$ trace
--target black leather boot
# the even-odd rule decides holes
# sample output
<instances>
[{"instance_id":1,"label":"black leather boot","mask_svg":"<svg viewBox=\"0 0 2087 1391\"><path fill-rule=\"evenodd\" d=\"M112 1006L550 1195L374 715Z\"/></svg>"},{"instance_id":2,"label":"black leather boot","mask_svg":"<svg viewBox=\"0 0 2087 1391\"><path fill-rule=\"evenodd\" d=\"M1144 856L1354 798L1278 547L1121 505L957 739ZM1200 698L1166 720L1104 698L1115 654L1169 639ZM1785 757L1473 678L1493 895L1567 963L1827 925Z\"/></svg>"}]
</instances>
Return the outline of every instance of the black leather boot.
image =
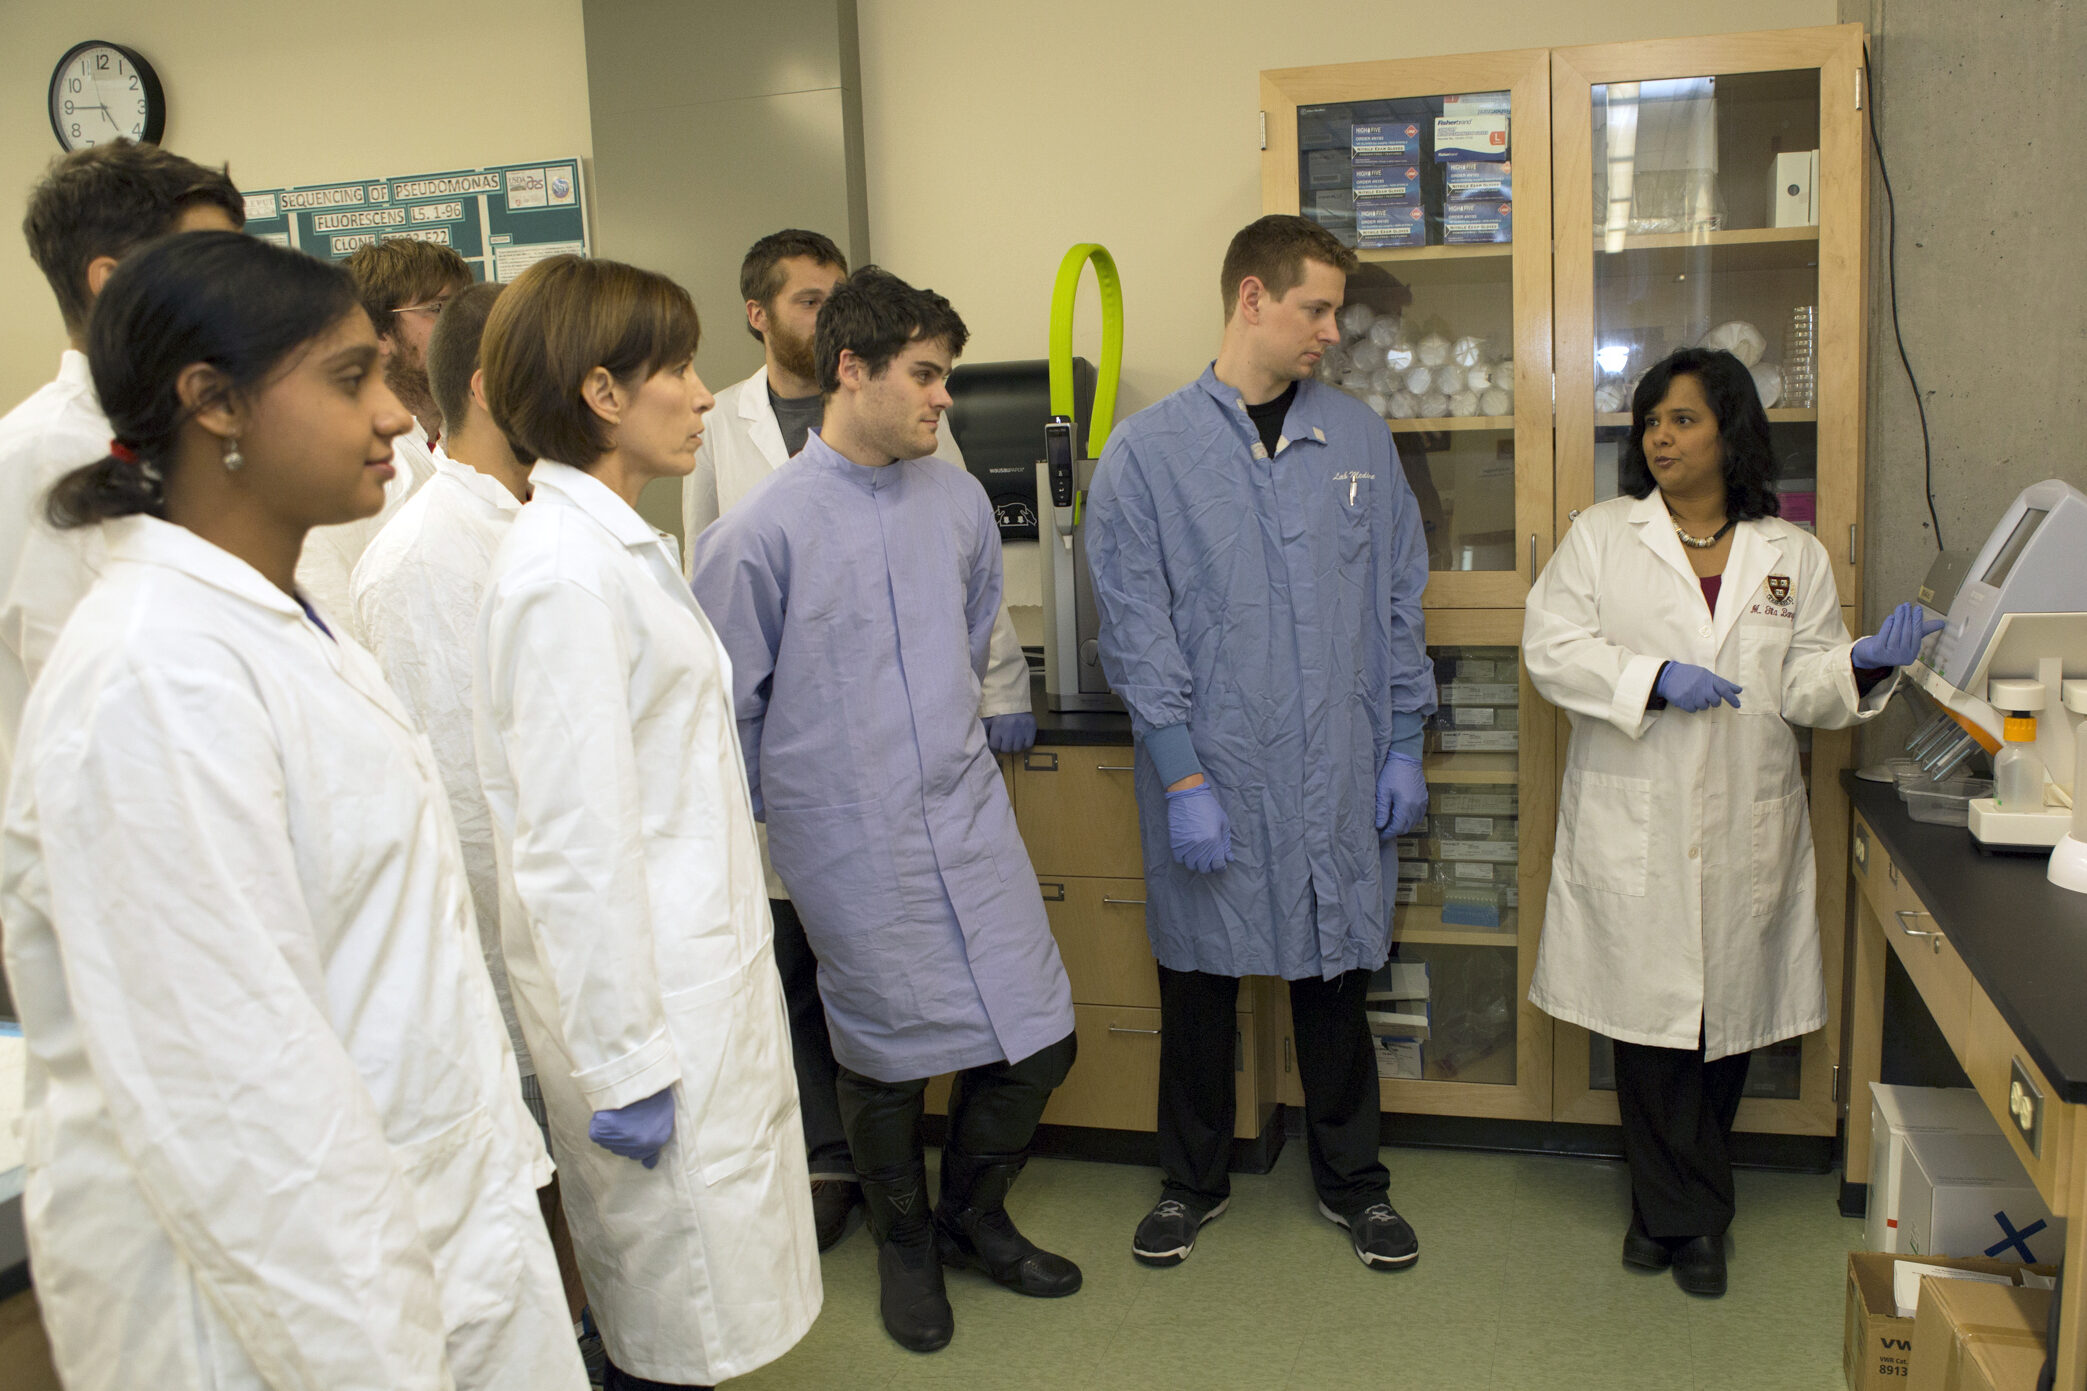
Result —
<instances>
[{"instance_id":1,"label":"black leather boot","mask_svg":"<svg viewBox=\"0 0 2087 1391\"><path fill-rule=\"evenodd\" d=\"M900 1345L917 1352L934 1352L946 1346L953 1336L954 1322L936 1249L937 1241L923 1163L917 1160L906 1166L862 1175L861 1186L873 1235L879 1243L880 1313L887 1331Z\"/></svg>"},{"instance_id":2,"label":"black leather boot","mask_svg":"<svg viewBox=\"0 0 2087 1391\"><path fill-rule=\"evenodd\" d=\"M974 1267L1005 1287L1033 1297L1055 1298L1072 1294L1082 1286L1082 1272L1072 1261L1037 1247L1016 1229L1004 1207L1006 1195L1028 1159L1026 1152L991 1155L968 1155L953 1146L944 1149L941 1168L941 1199L933 1220L939 1254L943 1264Z\"/></svg>"}]
</instances>

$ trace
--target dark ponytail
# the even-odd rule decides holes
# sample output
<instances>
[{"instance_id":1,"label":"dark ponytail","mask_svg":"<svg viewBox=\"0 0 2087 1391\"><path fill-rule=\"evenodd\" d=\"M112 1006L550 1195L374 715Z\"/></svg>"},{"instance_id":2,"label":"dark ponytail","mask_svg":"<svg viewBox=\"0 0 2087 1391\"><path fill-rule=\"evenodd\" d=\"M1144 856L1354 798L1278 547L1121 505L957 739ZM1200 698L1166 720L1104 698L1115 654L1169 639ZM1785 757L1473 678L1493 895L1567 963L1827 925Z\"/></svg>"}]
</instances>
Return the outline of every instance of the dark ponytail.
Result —
<instances>
[{"instance_id":1,"label":"dark ponytail","mask_svg":"<svg viewBox=\"0 0 2087 1391\"><path fill-rule=\"evenodd\" d=\"M178 378L191 364L206 363L224 375L230 391L246 391L260 385L296 348L318 337L359 306L347 271L302 253L235 232L201 231L170 235L124 258L95 301L87 327L87 354L100 403L116 434L109 456L64 475L50 490L44 509L53 527L75 528L130 514L163 515L165 473L173 467L178 437L190 414L178 397Z\"/></svg>"}]
</instances>

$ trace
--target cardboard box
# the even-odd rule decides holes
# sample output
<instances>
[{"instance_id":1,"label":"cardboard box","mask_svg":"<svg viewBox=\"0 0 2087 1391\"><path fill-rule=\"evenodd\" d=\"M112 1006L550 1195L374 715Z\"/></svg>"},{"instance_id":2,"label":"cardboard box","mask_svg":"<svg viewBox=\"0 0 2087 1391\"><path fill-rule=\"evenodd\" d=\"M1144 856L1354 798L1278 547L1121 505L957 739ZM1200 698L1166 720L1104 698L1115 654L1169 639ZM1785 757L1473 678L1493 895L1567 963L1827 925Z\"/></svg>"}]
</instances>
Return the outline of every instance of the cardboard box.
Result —
<instances>
[{"instance_id":1,"label":"cardboard box","mask_svg":"<svg viewBox=\"0 0 2087 1391\"><path fill-rule=\"evenodd\" d=\"M1774 227L1791 227L1818 224L1817 183L1818 150L1777 154L1772 160L1768 172L1767 193L1768 225Z\"/></svg>"},{"instance_id":2,"label":"cardboard box","mask_svg":"<svg viewBox=\"0 0 2087 1391\"><path fill-rule=\"evenodd\" d=\"M1444 244L1507 243L1513 241L1512 203L1476 200L1445 204L1442 219L1442 237Z\"/></svg>"},{"instance_id":3,"label":"cardboard box","mask_svg":"<svg viewBox=\"0 0 2087 1391\"><path fill-rule=\"evenodd\" d=\"M1358 199L1380 199L1389 202L1416 204L1422 200L1419 164L1402 161L1358 158L1352 163L1352 191Z\"/></svg>"},{"instance_id":4,"label":"cardboard box","mask_svg":"<svg viewBox=\"0 0 2087 1391\"><path fill-rule=\"evenodd\" d=\"M1356 156L1373 156L1386 160L1417 162L1422 158L1423 126L1416 120L1372 123L1355 123L1352 128L1352 149Z\"/></svg>"},{"instance_id":5,"label":"cardboard box","mask_svg":"<svg viewBox=\"0 0 2087 1391\"><path fill-rule=\"evenodd\" d=\"M1437 730L1432 732L1438 750L1445 753L1462 752L1515 752L1518 748L1518 729L1511 728L1506 730Z\"/></svg>"},{"instance_id":6,"label":"cardboard box","mask_svg":"<svg viewBox=\"0 0 2087 1391\"><path fill-rule=\"evenodd\" d=\"M1977 1092L1967 1088L1923 1088L1872 1083L1870 1144L1865 1244L1870 1251L1893 1252L1899 1250L1898 1218L1901 1181L1907 1134L1914 1132L1995 1134L1995 1124Z\"/></svg>"},{"instance_id":7,"label":"cardboard box","mask_svg":"<svg viewBox=\"0 0 2087 1391\"><path fill-rule=\"evenodd\" d=\"M1419 1080L1424 1077L1424 1046L1420 1041L1374 1037L1377 1065L1377 1075L1381 1078Z\"/></svg>"},{"instance_id":8,"label":"cardboard box","mask_svg":"<svg viewBox=\"0 0 2087 1391\"><path fill-rule=\"evenodd\" d=\"M2031 1347L2023 1344L1980 1341L1973 1344L1961 1367L1960 1391L2035 1391L2045 1361L2046 1349L2042 1346Z\"/></svg>"},{"instance_id":9,"label":"cardboard box","mask_svg":"<svg viewBox=\"0 0 2087 1391\"><path fill-rule=\"evenodd\" d=\"M1454 109L1457 113L1437 117L1434 122L1434 148L1436 162L1455 162L1479 160L1498 162L1507 160L1509 153L1509 117L1506 113L1484 112L1464 114L1461 106Z\"/></svg>"},{"instance_id":10,"label":"cardboard box","mask_svg":"<svg viewBox=\"0 0 2087 1391\"><path fill-rule=\"evenodd\" d=\"M2002 1259L2047 1261L2059 1259L2064 1249L2065 1220L2053 1217L2003 1136L1996 1132L1980 1135L1912 1131L1906 1137L1906 1159L1901 1171L1898 1229L1900 1251L1914 1256L1985 1256Z\"/></svg>"},{"instance_id":11,"label":"cardboard box","mask_svg":"<svg viewBox=\"0 0 2087 1391\"><path fill-rule=\"evenodd\" d=\"M1430 806L1435 815L1518 816L1518 791L1510 786L1465 785L1430 783L1429 788Z\"/></svg>"},{"instance_id":12,"label":"cardboard box","mask_svg":"<svg viewBox=\"0 0 2087 1391\"><path fill-rule=\"evenodd\" d=\"M1966 1364L1980 1347L2001 1347L2034 1352L2040 1370L2052 1296L2049 1291L1933 1278L1923 1279L1906 1380L1907 1391L1962 1391L1967 1385Z\"/></svg>"},{"instance_id":13,"label":"cardboard box","mask_svg":"<svg viewBox=\"0 0 2087 1391\"><path fill-rule=\"evenodd\" d=\"M1916 1319L1899 1317L1893 1291L1895 1267L1906 1258L1883 1253L1855 1252L1849 1256L1844 1333L1844 1374L1849 1391L1902 1391L1907 1385L1908 1366L1916 1341ZM2045 1276L2055 1273L2055 1266L2024 1267L2015 1263L1982 1259L1936 1259L1928 1263L1947 1267L2006 1275L2011 1282L2019 1282L2026 1271Z\"/></svg>"}]
</instances>

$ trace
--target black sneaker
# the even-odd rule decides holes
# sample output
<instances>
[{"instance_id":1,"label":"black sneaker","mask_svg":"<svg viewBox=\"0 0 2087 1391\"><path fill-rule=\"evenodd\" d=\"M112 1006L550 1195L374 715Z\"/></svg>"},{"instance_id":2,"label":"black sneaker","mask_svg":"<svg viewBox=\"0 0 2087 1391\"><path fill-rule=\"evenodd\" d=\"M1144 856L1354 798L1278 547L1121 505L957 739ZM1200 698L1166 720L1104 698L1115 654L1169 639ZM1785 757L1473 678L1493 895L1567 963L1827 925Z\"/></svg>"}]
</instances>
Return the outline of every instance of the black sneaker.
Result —
<instances>
[{"instance_id":1,"label":"black sneaker","mask_svg":"<svg viewBox=\"0 0 2087 1391\"><path fill-rule=\"evenodd\" d=\"M864 1210L861 1187L856 1181L839 1179L812 1179L810 1185L818 1250L823 1253L838 1244L859 1224Z\"/></svg>"},{"instance_id":2,"label":"black sneaker","mask_svg":"<svg viewBox=\"0 0 2087 1391\"><path fill-rule=\"evenodd\" d=\"M1200 1226L1222 1215L1228 1209L1229 1197L1206 1210L1199 1210L1180 1200L1163 1198L1139 1224L1133 1239L1133 1255L1139 1262L1156 1267L1170 1267L1182 1263L1192 1252Z\"/></svg>"},{"instance_id":3,"label":"black sneaker","mask_svg":"<svg viewBox=\"0 0 2087 1391\"><path fill-rule=\"evenodd\" d=\"M1321 1201L1318 1205L1319 1213L1329 1220L1348 1229L1354 1250L1362 1263L1373 1269L1397 1269L1410 1266L1417 1261L1419 1250L1416 1236L1408 1223L1387 1203L1376 1203L1352 1216L1342 1216Z\"/></svg>"}]
</instances>

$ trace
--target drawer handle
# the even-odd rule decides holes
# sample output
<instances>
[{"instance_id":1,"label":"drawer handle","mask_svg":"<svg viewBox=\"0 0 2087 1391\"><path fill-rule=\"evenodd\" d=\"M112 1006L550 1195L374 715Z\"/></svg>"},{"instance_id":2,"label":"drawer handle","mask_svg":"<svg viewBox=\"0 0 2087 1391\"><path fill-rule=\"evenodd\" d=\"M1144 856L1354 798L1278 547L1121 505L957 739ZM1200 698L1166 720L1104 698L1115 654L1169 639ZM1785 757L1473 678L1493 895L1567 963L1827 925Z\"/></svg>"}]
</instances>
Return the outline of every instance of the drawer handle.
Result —
<instances>
[{"instance_id":1,"label":"drawer handle","mask_svg":"<svg viewBox=\"0 0 2087 1391\"><path fill-rule=\"evenodd\" d=\"M1892 910L1902 933L1910 937L1929 939L1934 952L1940 954L1943 934L1938 930L1921 931L1908 926L1907 921L1910 917L1921 916L1933 916L1922 910L1901 910Z\"/></svg>"},{"instance_id":2,"label":"drawer handle","mask_svg":"<svg viewBox=\"0 0 2087 1391\"><path fill-rule=\"evenodd\" d=\"M1096 765L1096 771L1111 772L1136 772L1135 765Z\"/></svg>"},{"instance_id":3,"label":"drawer handle","mask_svg":"<svg viewBox=\"0 0 2087 1391\"><path fill-rule=\"evenodd\" d=\"M1150 1029L1132 1028L1114 1025L1109 1025L1108 1033L1115 1034L1144 1035L1157 1036L1162 1032L1158 1029Z\"/></svg>"},{"instance_id":4,"label":"drawer handle","mask_svg":"<svg viewBox=\"0 0 2087 1391\"><path fill-rule=\"evenodd\" d=\"M1127 906L1147 906L1147 900L1140 899L1136 900L1128 899L1122 899L1105 896L1101 900L1104 905Z\"/></svg>"}]
</instances>

